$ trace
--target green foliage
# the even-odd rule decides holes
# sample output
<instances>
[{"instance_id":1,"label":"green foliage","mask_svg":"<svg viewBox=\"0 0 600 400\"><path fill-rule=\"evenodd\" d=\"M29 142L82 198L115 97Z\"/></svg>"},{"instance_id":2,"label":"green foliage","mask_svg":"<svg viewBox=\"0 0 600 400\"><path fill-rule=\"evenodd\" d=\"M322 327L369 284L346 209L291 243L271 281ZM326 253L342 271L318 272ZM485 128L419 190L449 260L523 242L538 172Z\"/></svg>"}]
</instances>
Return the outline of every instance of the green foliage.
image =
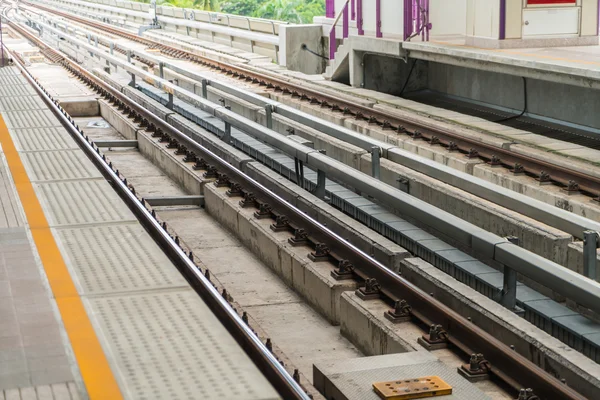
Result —
<instances>
[{"instance_id":1,"label":"green foliage","mask_svg":"<svg viewBox=\"0 0 600 400\"><path fill-rule=\"evenodd\" d=\"M199 9L207 11L219 11L219 0L157 0L157 5L164 5L182 8L195 9ZM150 3L150 0L135 0L144 3Z\"/></svg>"},{"instance_id":2,"label":"green foliage","mask_svg":"<svg viewBox=\"0 0 600 400\"><path fill-rule=\"evenodd\" d=\"M222 4L217 0L158 0L156 4L163 5L170 5L176 7L201 9L207 11L219 11L230 14L260 18L279 20L297 24L312 23L314 16L325 16L325 0L222 0ZM137 0L148 4L151 0Z\"/></svg>"},{"instance_id":3,"label":"green foliage","mask_svg":"<svg viewBox=\"0 0 600 400\"><path fill-rule=\"evenodd\" d=\"M298 24L307 23L312 23L313 16L323 16L325 13L325 7L324 0L266 0L251 16L262 18L280 20Z\"/></svg>"},{"instance_id":4,"label":"green foliage","mask_svg":"<svg viewBox=\"0 0 600 400\"><path fill-rule=\"evenodd\" d=\"M261 7L261 6L266 0L227 0L221 3L221 12L225 13L244 16L253 16L254 12Z\"/></svg>"}]
</instances>

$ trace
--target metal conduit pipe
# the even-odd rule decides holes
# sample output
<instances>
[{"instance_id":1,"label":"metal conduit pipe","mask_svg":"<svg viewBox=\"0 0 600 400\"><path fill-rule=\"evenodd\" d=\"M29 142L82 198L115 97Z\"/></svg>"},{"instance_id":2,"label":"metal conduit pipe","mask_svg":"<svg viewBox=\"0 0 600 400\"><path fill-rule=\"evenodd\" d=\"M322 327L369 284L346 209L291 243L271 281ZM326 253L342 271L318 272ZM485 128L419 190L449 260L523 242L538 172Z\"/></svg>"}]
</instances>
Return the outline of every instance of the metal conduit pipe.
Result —
<instances>
[{"instance_id":1,"label":"metal conduit pipe","mask_svg":"<svg viewBox=\"0 0 600 400\"><path fill-rule=\"evenodd\" d=\"M39 23L43 28L62 36L69 42L76 44L122 68L132 74L143 77L144 81L195 105L288 154L301 160L313 169L323 171L330 177L338 180L376 199L382 203L433 228L464 246L471 249L484 259L497 261L551 289L596 312L600 312L600 284L544 258L538 256L476 226L422 201L308 147L293 141L280 134L175 85L163 79L159 78L78 39L66 36L63 32L43 23Z\"/></svg>"}]
</instances>

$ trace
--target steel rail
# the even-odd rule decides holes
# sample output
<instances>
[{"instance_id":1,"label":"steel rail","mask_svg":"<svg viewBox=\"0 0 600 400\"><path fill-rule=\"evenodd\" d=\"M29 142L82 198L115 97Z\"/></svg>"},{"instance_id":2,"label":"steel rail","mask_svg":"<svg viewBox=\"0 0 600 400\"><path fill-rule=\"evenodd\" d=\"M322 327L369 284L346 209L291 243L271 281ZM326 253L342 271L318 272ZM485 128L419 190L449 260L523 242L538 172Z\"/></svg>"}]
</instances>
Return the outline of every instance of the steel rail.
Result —
<instances>
[{"instance_id":1,"label":"steel rail","mask_svg":"<svg viewBox=\"0 0 600 400\"><path fill-rule=\"evenodd\" d=\"M583 399L585 398L539 367L439 301L415 286L351 244L233 166L133 101L119 91L106 84L71 60L64 58L63 65L82 79L106 98L111 98L119 104L135 113L156 131L166 134L218 170L232 184L239 184L246 193L252 193L258 203L263 202L269 205L274 216L286 216L292 229L306 229L314 243L326 243L337 258L348 260L355 268L356 273L364 279L375 278L380 282L383 294L393 300L405 299L412 307L412 315L426 325L441 324L449 335L449 342L467 354L482 352L491 363L491 372L516 389L531 387L537 395L545 399ZM35 43L42 41L19 26L18 30ZM10 22L12 27L17 28L16 24Z\"/></svg>"},{"instance_id":2,"label":"steel rail","mask_svg":"<svg viewBox=\"0 0 600 400\"><path fill-rule=\"evenodd\" d=\"M94 46L64 33L60 30L42 22L35 22L42 28L58 35L73 44L85 49L94 55L122 68L133 76L141 77L147 82L204 110L287 154L302 160L307 166L324 171L327 175L347 184L365 194L394 209L401 210L407 215L422 222L477 253L480 258L499 261L514 270L537 281L585 307L600 312L600 286L593 281L573 271L567 269L553 262L534 255L518 246L506 243L505 239L486 231L411 196L380 181L360 172L313 149L299 144L257 123L203 98L178 86L117 58ZM507 256L501 262L497 257L502 254ZM502 247L503 252L495 251Z\"/></svg>"},{"instance_id":3,"label":"steel rail","mask_svg":"<svg viewBox=\"0 0 600 400\"><path fill-rule=\"evenodd\" d=\"M373 108L354 103L350 100L292 83L239 66L215 60L195 54L189 51L165 45L156 40L144 38L120 28L37 4L23 1L23 3L108 32L157 48L166 54L173 54L237 77L297 96L314 104L331 107L344 113L388 129L393 129L400 133L404 132L416 138L420 138L432 144L442 145L482 159L494 165L502 165L516 172L529 174L544 181L552 181L571 190L580 190L600 200L600 178L583 172L557 165L535 157L519 154L503 148L463 136L448 129L422 123L391 115Z\"/></svg>"},{"instance_id":4,"label":"steel rail","mask_svg":"<svg viewBox=\"0 0 600 400\"><path fill-rule=\"evenodd\" d=\"M212 79L205 75L193 72L145 52L135 51L137 58L150 64L162 64L164 67L196 81L201 81L207 85L260 107L270 106L277 114L291 119L296 122L307 126L371 152L374 146L379 148L383 157L413 169L475 195L503 206L568 233L582 240L586 230L600 231L600 224L593 221L496 185L417 155L335 124L314 117L309 114L243 89L235 85ZM73 22L46 16L42 17L56 28L61 27L68 32L74 29L85 35L97 35L96 40L108 48L117 48L115 44L95 31L90 31ZM123 54L134 49L119 44ZM41 15L43 11L25 7L30 12ZM215 109L204 109L214 114Z\"/></svg>"},{"instance_id":5,"label":"steel rail","mask_svg":"<svg viewBox=\"0 0 600 400\"><path fill-rule=\"evenodd\" d=\"M283 398L288 399L309 400L308 396L300 386L290 375L279 362L205 276L200 269L181 248L151 213L130 189L127 185L100 154L99 148L94 148L93 144L84 137L83 132L77 128L73 120L66 112L37 81L25 67L17 62L17 67L64 126L89 158L99 170L136 216L141 223L165 253L177 267L186 279L257 367ZM38 45L43 45L45 50L55 53L55 59L75 67L76 65L51 48L36 40L35 36L15 25L9 20L8 24L14 29Z\"/></svg>"}]
</instances>

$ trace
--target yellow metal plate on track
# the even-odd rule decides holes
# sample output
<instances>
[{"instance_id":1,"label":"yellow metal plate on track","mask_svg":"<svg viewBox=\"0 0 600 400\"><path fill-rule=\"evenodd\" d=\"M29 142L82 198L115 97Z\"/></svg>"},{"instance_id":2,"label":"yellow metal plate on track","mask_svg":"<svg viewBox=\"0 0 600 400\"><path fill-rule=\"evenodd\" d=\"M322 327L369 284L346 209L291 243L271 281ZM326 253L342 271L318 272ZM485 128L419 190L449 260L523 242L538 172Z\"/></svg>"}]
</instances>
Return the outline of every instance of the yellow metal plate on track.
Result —
<instances>
[{"instance_id":1,"label":"yellow metal plate on track","mask_svg":"<svg viewBox=\"0 0 600 400\"><path fill-rule=\"evenodd\" d=\"M423 377L408 379L404 379L392 381L373 383L373 389L383 400L402 400L442 396L452 394L452 387L449 385L438 376L427 376Z\"/></svg>"}]
</instances>

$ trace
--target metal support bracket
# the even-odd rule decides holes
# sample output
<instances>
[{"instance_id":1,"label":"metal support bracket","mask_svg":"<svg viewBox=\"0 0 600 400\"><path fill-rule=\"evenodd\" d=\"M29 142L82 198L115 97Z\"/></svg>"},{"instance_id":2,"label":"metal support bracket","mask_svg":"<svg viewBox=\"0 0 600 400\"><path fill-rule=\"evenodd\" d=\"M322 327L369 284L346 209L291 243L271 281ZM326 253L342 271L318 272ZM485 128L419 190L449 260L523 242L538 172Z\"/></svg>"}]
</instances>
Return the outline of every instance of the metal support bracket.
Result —
<instances>
[{"instance_id":1,"label":"metal support bracket","mask_svg":"<svg viewBox=\"0 0 600 400\"><path fill-rule=\"evenodd\" d=\"M516 306L517 277L517 272L505 265L504 267L503 280L503 288L501 292L500 304L510 310L515 310ZM506 238L509 242L519 246L519 241L518 237L511 236Z\"/></svg>"},{"instance_id":2,"label":"metal support bracket","mask_svg":"<svg viewBox=\"0 0 600 400\"><path fill-rule=\"evenodd\" d=\"M169 110L173 110L174 102L174 97L173 93L168 93L168 104L167 102L166 106Z\"/></svg>"},{"instance_id":3,"label":"metal support bracket","mask_svg":"<svg viewBox=\"0 0 600 400\"><path fill-rule=\"evenodd\" d=\"M135 74L131 73L131 80L128 85L135 88L136 86L136 79Z\"/></svg>"},{"instance_id":4,"label":"metal support bracket","mask_svg":"<svg viewBox=\"0 0 600 400\"><path fill-rule=\"evenodd\" d=\"M317 175L317 185L313 192L314 195L321 199L324 199L325 195L325 193L326 173L322 170L318 170Z\"/></svg>"},{"instance_id":5,"label":"metal support bracket","mask_svg":"<svg viewBox=\"0 0 600 400\"><path fill-rule=\"evenodd\" d=\"M208 80L204 79L201 80L202 90L202 97L205 99L207 99L207 92Z\"/></svg>"},{"instance_id":6,"label":"metal support bracket","mask_svg":"<svg viewBox=\"0 0 600 400\"><path fill-rule=\"evenodd\" d=\"M272 129L272 119L273 107L271 104L267 104L266 106L265 104L266 122L266 127L270 129Z\"/></svg>"},{"instance_id":7,"label":"metal support bracket","mask_svg":"<svg viewBox=\"0 0 600 400\"><path fill-rule=\"evenodd\" d=\"M304 177L303 162L297 158L295 156L294 160L295 164L295 170L296 182L299 187L300 185L300 188L304 189Z\"/></svg>"},{"instance_id":8,"label":"metal support bracket","mask_svg":"<svg viewBox=\"0 0 600 400\"><path fill-rule=\"evenodd\" d=\"M600 233L593 231L587 230L589 231L584 231L584 244L583 248L584 264L584 276L594 280L598 279L597 268L597 253L598 243L600 239Z\"/></svg>"},{"instance_id":9,"label":"metal support bracket","mask_svg":"<svg viewBox=\"0 0 600 400\"><path fill-rule=\"evenodd\" d=\"M379 147L374 145L371 149L372 159L372 174L373 178L378 179L380 179L380 155L381 151Z\"/></svg>"}]
</instances>

